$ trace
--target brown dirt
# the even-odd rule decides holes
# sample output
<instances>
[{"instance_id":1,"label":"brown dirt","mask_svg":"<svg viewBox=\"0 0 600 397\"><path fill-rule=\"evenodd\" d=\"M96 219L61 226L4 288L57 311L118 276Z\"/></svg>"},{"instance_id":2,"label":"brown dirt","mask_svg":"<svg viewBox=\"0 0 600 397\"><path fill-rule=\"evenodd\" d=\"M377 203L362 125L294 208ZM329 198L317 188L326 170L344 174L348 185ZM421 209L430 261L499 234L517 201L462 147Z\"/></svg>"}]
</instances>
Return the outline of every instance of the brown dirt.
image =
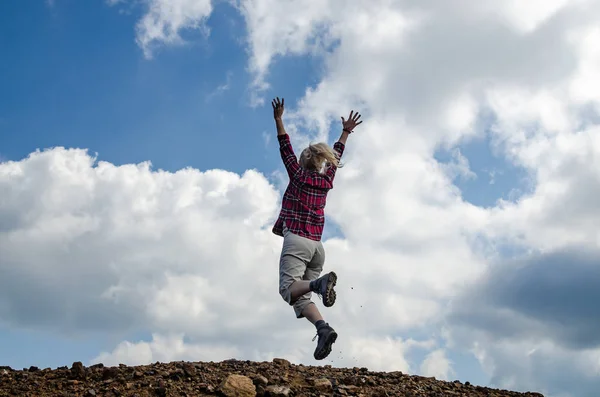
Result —
<instances>
[{"instance_id":1,"label":"brown dirt","mask_svg":"<svg viewBox=\"0 0 600 397\"><path fill-rule=\"evenodd\" d=\"M484 397L544 397L538 393L521 393L475 386L468 383L439 381L434 378L407 375L400 372L370 372L365 368L333 368L329 366L314 366L294 365L283 359L274 359L272 363L230 360L216 363L188 362L158 363L142 366L131 366L105 367L101 364L85 367L79 362L73 364L71 368L41 369L33 367L21 370L14 370L9 367L0 367L0 397L9 396L37 397L56 396L72 397L79 396L135 396L139 397L162 396L226 396L230 397L261 396L305 397L340 396L382 397L387 396L422 397L463 396Z\"/></svg>"}]
</instances>

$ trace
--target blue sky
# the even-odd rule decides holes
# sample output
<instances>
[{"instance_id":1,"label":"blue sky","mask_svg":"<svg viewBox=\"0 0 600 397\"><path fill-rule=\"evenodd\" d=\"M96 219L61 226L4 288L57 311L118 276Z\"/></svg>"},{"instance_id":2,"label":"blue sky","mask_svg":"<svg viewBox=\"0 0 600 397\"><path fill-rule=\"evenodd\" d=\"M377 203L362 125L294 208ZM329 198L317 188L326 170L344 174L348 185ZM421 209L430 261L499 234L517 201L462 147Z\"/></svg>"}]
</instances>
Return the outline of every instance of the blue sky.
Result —
<instances>
[{"instance_id":1,"label":"blue sky","mask_svg":"<svg viewBox=\"0 0 600 397\"><path fill-rule=\"evenodd\" d=\"M117 164L132 163L150 160L154 167L171 171L190 166L200 169L219 168L240 172L252 167L268 173L278 165L279 158L272 155L276 145L265 146L262 131L273 132L273 126L269 107L250 108L248 98L250 77L246 71L246 54L243 41L244 21L229 5L219 4L209 20L212 37L208 40L183 35L189 40L187 46L161 49L152 60L145 59L134 39L134 25L143 10L134 7L129 14L122 14L100 1L87 2L57 1L50 8L43 1L5 2L1 5L2 47L4 58L0 87L4 93L0 99L1 122L0 151L6 159L18 160L37 148L56 146L87 148L104 160ZM307 58L284 60L273 71L269 80L277 90L271 95L284 95L290 105L303 93L305 82L312 80L313 62Z\"/></svg>"},{"instance_id":2,"label":"blue sky","mask_svg":"<svg viewBox=\"0 0 600 397\"><path fill-rule=\"evenodd\" d=\"M478 206L487 207L492 207L497 204L497 199L502 199L512 201L517 199L524 194L530 192L529 176L524 169L511 163L504 157L494 152L488 134L468 141L453 148L460 150L461 155L468 159L470 168L477 176L473 178L466 178L459 176L454 180L455 185L461 190L462 196L465 200ZM452 162L452 153L448 150L439 150L436 154L436 159L442 163Z\"/></svg>"}]
</instances>

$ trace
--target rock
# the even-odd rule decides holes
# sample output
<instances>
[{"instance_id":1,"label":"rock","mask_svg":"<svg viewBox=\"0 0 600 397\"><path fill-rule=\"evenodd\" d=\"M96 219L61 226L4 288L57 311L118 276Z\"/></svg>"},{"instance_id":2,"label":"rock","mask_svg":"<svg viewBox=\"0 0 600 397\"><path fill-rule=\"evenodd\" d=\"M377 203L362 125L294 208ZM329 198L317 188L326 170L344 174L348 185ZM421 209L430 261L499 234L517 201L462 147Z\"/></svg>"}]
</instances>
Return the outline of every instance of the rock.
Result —
<instances>
[{"instance_id":1,"label":"rock","mask_svg":"<svg viewBox=\"0 0 600 397\"><path fill-rule=\"evenodd\" d=\"M253 377L253 383L256 385L261 385L265 386L268 385L269 382L267 378L261 375L257 375Z\"/></svg>"},{"instance_id":2,"label":"rock","mask_svg":"<svg viewBox=\"0 0 600 397\"><path fill-rule=\"evenodd\" d=\"M195 376L197 372L197 367L190 363L184 363L183 366L183 370L186 376L190 377L194 377Z\"/></svg>"},{"instance_id":3,"label":"rock","mask_svg":"<svg viewBox=\"0 0 600 397\"><path fill-rule=\"evenodd\" d=\"M160 380L158 384L158 386L155 390L155 395L159 397L166 397L167 395L167 391L165 383L163 380Z\"/></svg>"},{"instance_id":4,"label":"rock","mask_svg":"<svg viewBox=\"0 0 600 397\"><path fill-rule=\"evenodd\" d=\"M86 377L85 369L82 363L83 362L74 362L72 365L71 372L71 376L76 379L85 379Z\"/></svg>"},{"instance_id":5,"label":"rock","mask_svg":"<svg viewBox=\"0 0 600 397\"><path fill-rule=\"evenodd\" d=\"M274 385L270 385L272 386L268 386L265 390L265 396L270 397L287 397L289 396L291 391L289 387Z\"/></svg>"},{"instance_id":6,"label":"rock","mask_svg":"<svg viewBox=\"0 0 600 397\"><path fill-rule=\"evenodd\" d=\"M168 377L174 380L178 380L184 377L186 375L185 374L184 370L178 368L168 373L166 373L162 376L164 377Z\"/></svg>"},{"instance_id":7,"label":"rock","mask_svg":"<svg viewBox=\"0 0 600 397\"><path fill-rule=\"evenodd\" d=\"M87 396L95 396L97 395L95 390L93 389L89 389L87 392Z\"/></svg>"},{"instance_id":8,"label":"rock","mask_svg":"<svg viewBox=\"0 0 600 397\"><path fill-rule=\"evenodd\" d=\"M291 365L291 363L287 360L280 358L274 358L273 361L274 364L285 368L289 368Z\"/></svg>"},{"instance_id":9,"label":"rock","mask_svg":"<svg viewBox=\"0 0 600 397\"><path fill-rule=\"evenodd\" d=\"M245 376L236 374L232 374L227 377L222 383L219 388L219 391L227 397L253 397L257 395L256 388L251 379Z\"/></svg>"},{"instance_id":10,"label":"rock","mask_svg":"<svg viewBox=\"0 0 600 397\"><path fill-rule=\"evenodd\" d=\"M105 380L112 379L118 377L118 376L120 372L118 368L112 367L103 367L102 375L102 379Z\"/></svg>"},{"instance_id":11,"label":"rock","mask_svg":"<svg viewBox=\"0 0 600 397\"><path fill-rule=\"evenodd\" d=\"M32 366L27 370L30 372L38 372L39 370L40 369L36 366Z\"/></svg>"},{"instance_id":12,"label":"rock","mask_svg":"<svg viewBox=\"0 0 600 397\"><path fill-rule=\"evenodd\" d=\"M198 387L199 389L205 391L209 393L213 393L214 392L214 388L212 385L204 384L206 383L202 383L198 385Z\"/></svg>"},{"instance_id":13,"label":"rock","mask_svg":"<svg viewBox=\"0 0 600 397\"><path fill-rule=\"evenodd\" d=\"M315 379L314 384L315 388L319 391L324 392L330 392L332 389L332 384L330 380L325 378Z\"/></svg>"}]
</instances>

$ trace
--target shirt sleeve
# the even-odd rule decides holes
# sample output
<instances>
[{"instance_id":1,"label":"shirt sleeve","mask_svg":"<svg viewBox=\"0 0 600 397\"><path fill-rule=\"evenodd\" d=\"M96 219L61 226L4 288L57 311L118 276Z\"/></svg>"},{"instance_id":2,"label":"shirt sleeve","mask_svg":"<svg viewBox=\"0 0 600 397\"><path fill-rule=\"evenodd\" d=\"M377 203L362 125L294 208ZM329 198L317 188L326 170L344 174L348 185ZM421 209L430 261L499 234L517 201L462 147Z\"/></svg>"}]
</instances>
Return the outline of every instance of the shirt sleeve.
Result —
<instances>
[{"instance_id":1,"label":"shirt sleeve","mask_svg":"<svg viewBox=\"0 0 600 397\"><path fill-rule=\"evenodd\" d=\"M280 146L280 151L281 157L288 174L290 178L294 178L295 174L296 176L300 170L299 164L294 152L288 134L282 135L277 135Z\"/></svg>"},{"instance_id":2,"label":"shirt sleeve","mask_svg":"<svg viewBox=\"0 0 600 397\"><path fill-rule=\"evenodd\" d=\"M328 168L326 172L326 176L328 179L330 184L332 184L337 170L337 167L333 166L328 167ZM338 157L340 160L342 156L345 148L344 144L338 141L334 144L333 149L338 153Z\"/></svg>"}]
</instances>

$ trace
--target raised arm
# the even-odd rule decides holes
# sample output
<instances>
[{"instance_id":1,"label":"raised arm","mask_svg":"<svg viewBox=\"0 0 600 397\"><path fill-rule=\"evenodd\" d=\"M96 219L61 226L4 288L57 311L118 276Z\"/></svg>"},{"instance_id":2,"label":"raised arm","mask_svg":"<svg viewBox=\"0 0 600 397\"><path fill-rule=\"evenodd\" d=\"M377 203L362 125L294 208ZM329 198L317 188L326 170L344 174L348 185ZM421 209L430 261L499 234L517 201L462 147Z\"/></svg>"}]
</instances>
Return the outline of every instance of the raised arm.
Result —
<instances>
[{"instance_id":1,"label":"raised arm","mask_svg":"<svg viewBox=\"0 0 600 397\"><path fill-rule=\"evenodd\" d=\"M272 104L277 131L277 136L287 135L283 124L282 117L284 110L284 97L280 100L278 97L272 101Z\"/></svg>"},{"instance_id":2,"label":"raised arm","mask_svg":"<svg viewBox=\"0 0 600 397\"><path fill-rule=\"evenodd\" d=\"M346 142L348 137L358 125L362 123L362 121L358 121L361 117L359 113L352 110L348 120L345 120L344 117L341 117L342 121L342 133L338 141L334 144L333 148L338 154L341 159L342 154L345 148ZM332 182L336 172L337 168L338 167L328 167L326 174L327 176Z\"/></svg>"},{"instance_id":3,"label":"raised arm","mask_svg":"<svg viewBox=\"0 0 600 397\"><path fill-rule=\"evenodd\" d=\"M284 98L280 99L277 97L272 103L277 132L277 136L280 146L280 152L282 160L290 178L292 178L301 170L294 152L288 135L285 130L282 118L284 110Z\"/></svg>"}]
</instances>

